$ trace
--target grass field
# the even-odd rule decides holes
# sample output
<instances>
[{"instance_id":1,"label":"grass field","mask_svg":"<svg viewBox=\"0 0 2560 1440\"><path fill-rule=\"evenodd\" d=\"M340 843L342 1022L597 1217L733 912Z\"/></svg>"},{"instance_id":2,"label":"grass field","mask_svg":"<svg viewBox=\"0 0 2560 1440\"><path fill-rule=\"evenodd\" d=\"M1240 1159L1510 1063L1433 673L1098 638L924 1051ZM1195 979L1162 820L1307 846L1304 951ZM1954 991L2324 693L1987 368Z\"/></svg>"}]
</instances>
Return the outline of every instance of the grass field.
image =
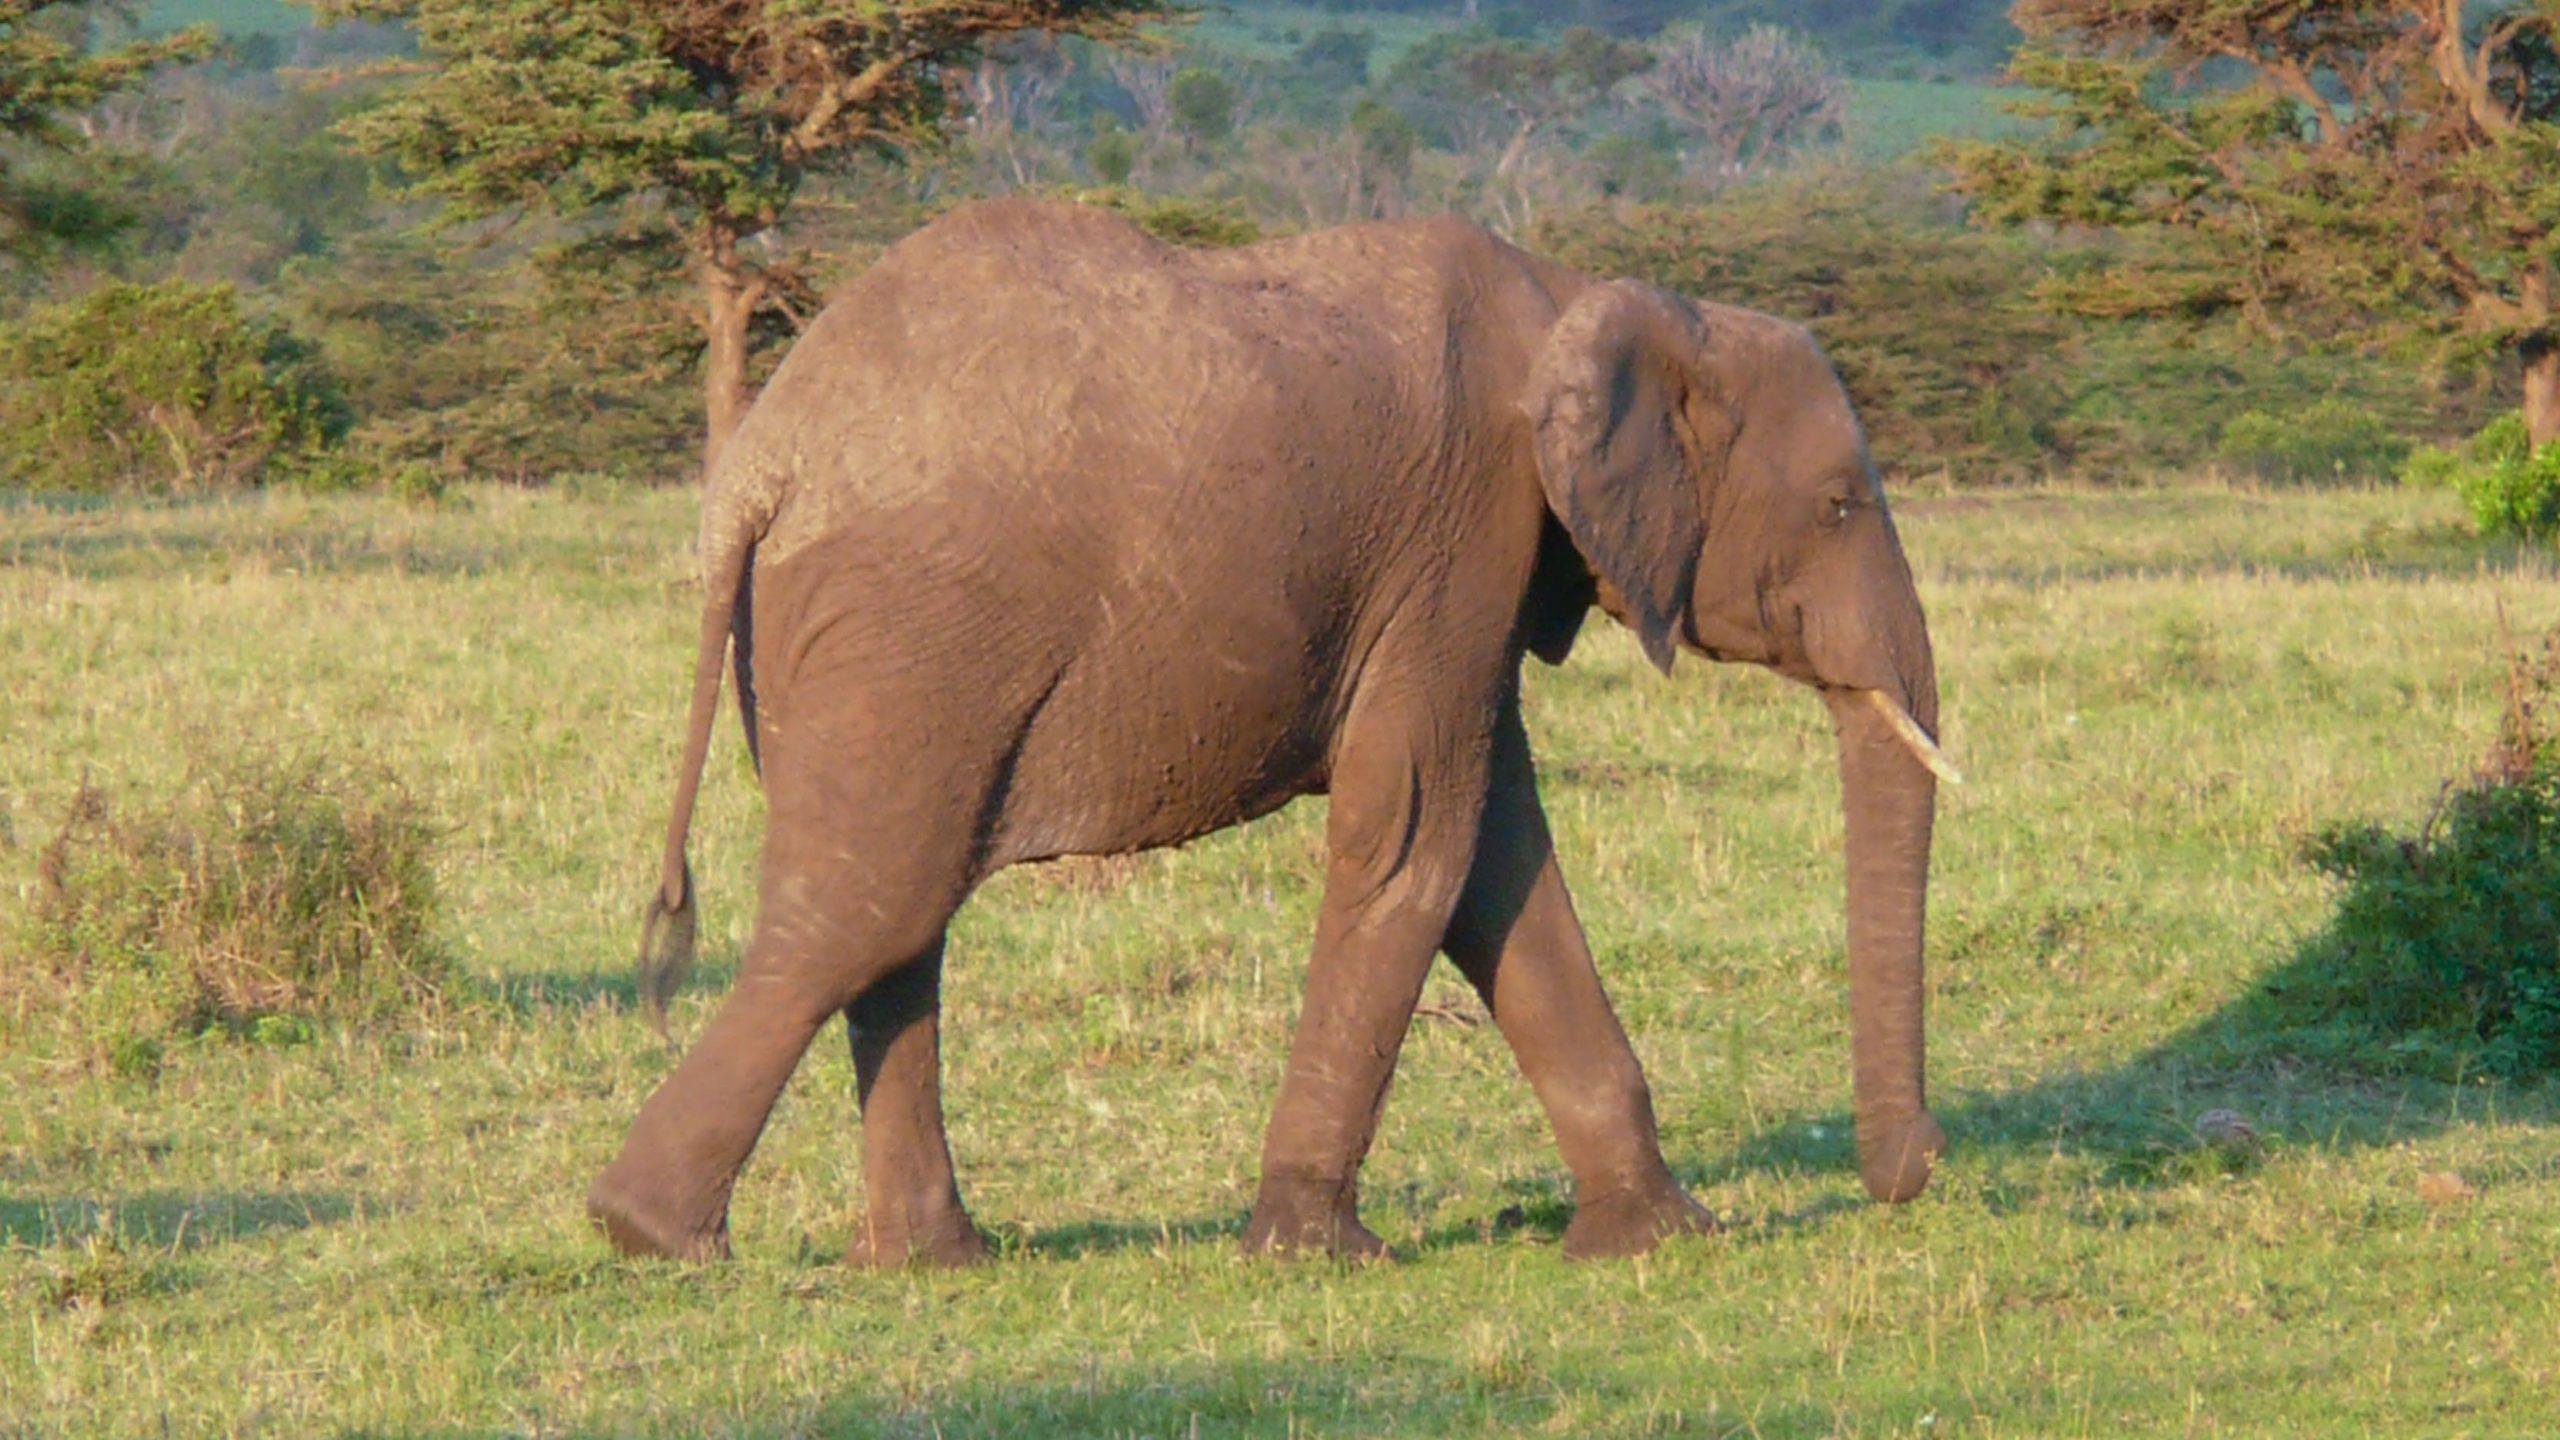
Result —
<instances>
[{"instance_id":1,"label":"grass field","mask_svg":"<svg viewBox=\"0 0 2560 1440\"><path fill-rule=\"evenodd\" d=\"M1871 163L1900 159L1932 140L2005 137L2022 133L2028 124L2001 108L2011 92L1978 83L1865 78L1849 81L1843 130L1844 147L1858 160Z\"/></svg>"},{"instance_id":2,"label":"grass field","mask_svg":"<svg viewBox=\"0 0 2560 1440\"><path fill-rule=\"evenodd\" d=\"M43 1015L15 1015L0 1040L0 1435L1422 1435L2547 1435L2560 1366L2560 1087L2397 1080L2228 1020L2324 920L2330 896L2293 856L2299 836L2338 816L2415 817L2494 729L2500 603L2519 632L2560 621L2549 559L2477 548L2441 497L2395 493L2031 492L1921 499L1903 513L1939 642L1954 755L1973 777L1944 807L1933 937L1933 1084L1957 1148L1928 1197L1894 1212L1866 1205L1848 1164L1834 781L1817 705L1763 674L1691 666L1666 683L1605 623L1566 668L1533 675L1532 720L1580 905L1655 1087L1673 1163L1732 1229L1631 1264L1567 1265L1555 1251L1569 1196L1531 1100L1451 975L1435 978L1367 1175L1366 1215L1405 1258L1368 1270L1242 1261L1233 1248L1303 966L1319 806L1129 865L1075 864L1003 875L965 913L953 943L949 1092L963 1184L1005 1258L972 1274L864 1274L835 1265L859 1179L842 1043L805 1065L736 1201L737 1262L704 1270L610 1259L578 1212L583 1187L669 1059L633 1010L625 970L666 794L692 625L685 496L471 491L441 509L294 497L162 508L0 508L0 892L19 892L80 777L147 794L226 746L330 744L395 766L445 819L446 936L468 983L407 1032L182 1048L155 1080L119 1079L49 1060ZM698 843L710 967L677 1016L689 1033L716 1000L746 918L759 801L725 725ZM2188 1138L2212 1107L2237 1108L2268 1138L2266 1159L2235 1174ZM2470 1198L2428 1205L2420 1176L2459 1173Z\"/></svg>"}]
</instances>

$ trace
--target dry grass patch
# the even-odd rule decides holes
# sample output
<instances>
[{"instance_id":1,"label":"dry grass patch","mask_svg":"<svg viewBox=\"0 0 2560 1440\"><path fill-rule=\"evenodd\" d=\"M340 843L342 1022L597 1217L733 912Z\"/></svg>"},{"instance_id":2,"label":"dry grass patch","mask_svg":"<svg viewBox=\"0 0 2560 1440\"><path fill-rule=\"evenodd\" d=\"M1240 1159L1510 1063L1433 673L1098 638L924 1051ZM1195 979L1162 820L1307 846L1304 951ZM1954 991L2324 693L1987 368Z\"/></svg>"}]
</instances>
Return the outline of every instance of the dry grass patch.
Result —
<instances>
[{"instance_id":1,"label":"dry grass patch","mask_svg":"<svg viewBox=\"0 0 2560 1440\"><path fill-rule=\"evenodd\" d=\"M102 1062L123 1074L156 1071L168 1042L213 1032L242 1034L269 1044L307 1038L314 1020L382 1020L440 994L448 963L431 936L439 901L431 859L439 832L404 786L377 769L341 761L249 755L207 763L166 799L119 800L93 781L83 781L56 836L43 848L16 962L0 972L15 1029L49 1029L71 1058Z\"/></svg>"}]
</instances>

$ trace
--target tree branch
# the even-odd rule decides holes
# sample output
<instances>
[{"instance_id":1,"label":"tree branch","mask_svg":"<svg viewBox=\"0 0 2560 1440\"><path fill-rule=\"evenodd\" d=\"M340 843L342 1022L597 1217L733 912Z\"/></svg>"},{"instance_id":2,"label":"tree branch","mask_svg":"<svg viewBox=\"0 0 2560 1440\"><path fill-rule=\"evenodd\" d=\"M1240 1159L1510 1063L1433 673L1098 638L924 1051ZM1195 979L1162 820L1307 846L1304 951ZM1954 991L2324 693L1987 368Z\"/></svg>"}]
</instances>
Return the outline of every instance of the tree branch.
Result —
<instances>
[{"instance_id":1,"label":"tree branch","mask_svg":"<svg viewBox=\"0 0 2560 1440\"><path fill-rule=\"evenodd\" d=\"M2530 12L2524 12L2489 30L2473 60L2475 93L2494 108L2491 72L2496 56L2538 19ZM2519 117L2523 101L2520 93L2516 109L2498 111L2503 125L2511 129Z\"/></svg>"},{"instance_id":2,"label":"tree branch","mask_svg":"<svg viewBox=\"0 0 2560 1440\"><path fill-rule=\"evenodd\" d=\"M2433 30L2434 69L2441 83L2459 100L2472 123L2484 136L2499 137L2513 128L2513 120L2496 105L2487 80L2487 45L2478 59L2466 53L2463 31L2464 0L2435 0L2435 12L2428 21Z\"/></svg>"},{"instance_id":3,"label":"tree branch","mask_svg":"<svg viewBox=\"0 0 2560 1440\"><path fill-rule=\"evenodd\" d=\"M784 148L795 162L825 147L827 130L849 109L864 106L916 57L903 48L874 61L860 72L822 87L809 110L784 139ZM824 50L813 41L811 47L818 50L820 63L825 64Z\"/></svg>"},{"instance_id":4,"label":"tree branch","mask_svg":"<svg viewBox=\"0 0 2560 1440\"><path fill-rule=\"evenodd\" d=\"M2344 141L2345 127L2336 109L2317 87L2308 71L2300 65L2284 59L2261 55L2245 47L2227 46L2222 52L2228 57L2259 70L2271 79L2289 96L2312 111L2320 133L2320 144L2334 149Z\"/></svg>"}]
</instances>

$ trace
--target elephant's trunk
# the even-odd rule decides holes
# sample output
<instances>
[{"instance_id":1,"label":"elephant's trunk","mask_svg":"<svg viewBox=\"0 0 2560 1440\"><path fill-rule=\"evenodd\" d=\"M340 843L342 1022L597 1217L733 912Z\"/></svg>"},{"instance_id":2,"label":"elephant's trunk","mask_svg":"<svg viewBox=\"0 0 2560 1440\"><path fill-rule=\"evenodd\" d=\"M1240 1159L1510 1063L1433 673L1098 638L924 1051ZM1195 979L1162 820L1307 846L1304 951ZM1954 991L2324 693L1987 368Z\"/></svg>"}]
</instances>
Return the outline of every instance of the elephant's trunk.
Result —
<instances>
[{"instance_id":1,"label":"elephant's trunk","mask_svg":"<svg viewBox=\"0 0 2560 1440\"><path fill-rule=\"evenodd\" d=\"M1837 731L1846 823L1847 940L1853 1037L1853 1080L1857 1149L1863 1181L1874 1198L1890 1203L1905 1202L1923 1191L1946 1138L1925 1105L1924 975L1923 961L1926 897L1937 781L1922 749L1937 727L1937 695L1924 637L1895 694L1878 688L1825 690Z\"/></svg>"}]
</instances>

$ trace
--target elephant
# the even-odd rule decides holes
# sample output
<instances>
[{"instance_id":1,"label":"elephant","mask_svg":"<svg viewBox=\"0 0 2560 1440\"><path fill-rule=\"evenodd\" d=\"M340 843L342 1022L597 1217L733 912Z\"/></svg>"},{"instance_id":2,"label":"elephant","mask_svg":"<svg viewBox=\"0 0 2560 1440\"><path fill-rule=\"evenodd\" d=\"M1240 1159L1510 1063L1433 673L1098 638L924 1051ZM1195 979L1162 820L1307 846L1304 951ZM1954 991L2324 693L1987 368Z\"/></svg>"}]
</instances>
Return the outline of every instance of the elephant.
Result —
<instances>
[{"instance_id":1,"label":"elephant","mask_svg":"<svg viewBox=\"0 0 2560 1440\"><path fill-rule=\"evenodd\" d=\"M768 804L756 916L730 993L637 1117L588 1197L590 1218L622 1252L704 1260L728 1255L730 1193L788 1077L831 1016L846 1018L856 1070L866 1206L846 1258L857 1264L967 1264L989 1253L959 1196L941 1110L939 1008L947 924L976 885L1008 865L1170 846L1326 794L1324 888L1305 988L1242 1242L1249 1251L1377 1257L1385 1248L1357 1214L1357 1178L1432 961L1444 952L1481 996L1548 1119L1576 1192L1564 1253L1615 1257L1716 1226L1665 1163L1647 1080L1604 990L1559 867L1519 706L1524 656L1561 664L1596 604L1667 674L1679 652L1775 669L1828 703L1843 785L1856 1151L1866 1189L1886 1203L1918 1195L1946 1141L1924 1103L1922 932L1940 755L1934 659L1922 607L1852 405L1812 336L1784 320L1570 271L1454 218L1359 224L1224 250L1177 248L1104 211L1009 199L961 206L901 241L827 305L788 354L706 477L698 546L706 583L688 726L641 969L657 1012L691 954L696 901L686 839L727 670Z\"/></svg>"}]
</instances>

